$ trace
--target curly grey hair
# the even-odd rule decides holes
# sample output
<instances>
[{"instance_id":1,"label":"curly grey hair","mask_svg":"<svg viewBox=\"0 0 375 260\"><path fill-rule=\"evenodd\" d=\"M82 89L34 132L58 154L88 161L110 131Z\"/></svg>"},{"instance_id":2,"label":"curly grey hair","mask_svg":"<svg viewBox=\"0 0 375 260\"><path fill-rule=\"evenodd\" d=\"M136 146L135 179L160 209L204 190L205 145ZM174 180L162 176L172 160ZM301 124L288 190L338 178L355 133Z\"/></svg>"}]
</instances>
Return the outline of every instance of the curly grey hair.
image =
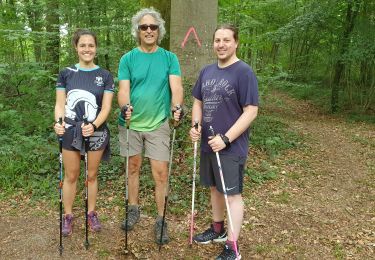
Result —
<instances>
[{"instance_id":1,"label":"curly grey hair","mask_svg":"<svg viewBox=\"0 0 375 260\"><path fill-rule=\"evenodd\" d=\"M145 15L149 15L153 17L155 20L157 25L159 25L158 45L159 44L160 44L166 33L165 24L165 22L161 16L161 14L152 7L150 8L146 8L142 9L135 14L132 18L132 26L131 33L135 40L139 43L140 43L139 32L138 26L140 21Z\"/></svg>"}]
</instances>

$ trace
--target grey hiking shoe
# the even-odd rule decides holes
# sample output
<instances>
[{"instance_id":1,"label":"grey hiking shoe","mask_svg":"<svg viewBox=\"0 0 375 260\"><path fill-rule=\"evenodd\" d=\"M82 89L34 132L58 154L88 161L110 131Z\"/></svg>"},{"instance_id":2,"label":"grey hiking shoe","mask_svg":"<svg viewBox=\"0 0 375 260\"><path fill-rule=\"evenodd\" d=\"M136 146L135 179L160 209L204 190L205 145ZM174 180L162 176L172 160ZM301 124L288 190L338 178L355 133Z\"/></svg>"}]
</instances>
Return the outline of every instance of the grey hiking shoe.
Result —
<instances>
[{"instance_id":1,"label":"grey hiking shoe","mask_svg":"<svg viewBox=\"0 0 375 260\"><path fill-rule=\"evenodd\" d=\"M241 259L241 255L239 254L236 258L236 254L234 250L232 250L227 244L225 245L223 250L219 256L214 259L217 260L239 260Z\"/></svg>"},{"instance_id":2,"label":"grey hiking shoe","mask_svg":"<svg viewBox=\"0 0 375 260\"><path fill-rule=\"evenodd\" d=\"M213 242L225 242L227 239L227 233L225 229L223 229L220 233L216 233L214 230L212 223L210 227L211 228L209 228L203 232L194 236L193 239L196 243L201 244L207 244Z\"/></svg>"},{"instance_id":3,"label":"grey hiking shoe","mask_svg":"<svg viewBox=\"0 0 375 260\"><path fill-rule=\"evenodd\" d=\"M163 229L163 233L161 237L162 224L163 220L158 218L155 223L154 234L155 232L155 242L160 245L161 243L161 245L169 243L169 239L167 229L167 222L165 221Z\"/></svg>"},{"instance_id":4,"label":"grey hiking shoe","mask_svg":"<svg viewBox=\"0 0 375 260\"><path fill-rule=\"evenodd\" d=\"M129 231L133 229L135 224L139 221L140 217L140 210L137 205L129 205L128 208L128 215L127 213L128 222L126 226L126 220L125 218L121 226L121 227L124 231L125 229Z\"/></svg>"}]
</instances>

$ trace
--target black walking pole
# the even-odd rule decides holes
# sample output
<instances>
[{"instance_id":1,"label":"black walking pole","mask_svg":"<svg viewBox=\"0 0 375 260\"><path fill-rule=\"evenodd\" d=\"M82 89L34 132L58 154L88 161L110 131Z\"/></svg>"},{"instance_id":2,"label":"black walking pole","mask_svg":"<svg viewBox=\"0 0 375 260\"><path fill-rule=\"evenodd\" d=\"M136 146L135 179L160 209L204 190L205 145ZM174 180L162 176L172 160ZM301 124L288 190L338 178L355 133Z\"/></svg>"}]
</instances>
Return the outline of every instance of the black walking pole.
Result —
<instances>
[{"instance_id":1,"label":"black walking pole","mask_svg":"<svg viewBox=\"0 0 375 260\"><path fill-rule=\"evenodd\" d=\"M59 201L60 215L59 213L60 221L60 234L59 232L60 240L59 251L61 256L63 252L62 235L62 188L63 184L62 180L63 174L63 170L62 151L62 146L63 138L60 134L58 137L59 147L59 194L60 198ZM62 124L62 117L60 117L58 122L61 126Z\"/></svg>"},{"instance_id":2,"label":"black walking pole","mask_svg":"<svg viewBox=\"0 0 375 260\"><path fill-rule=\"evenodd\" d=\"M164 206L162 223L160 240L159 247L159 253L162 245L163 231L165 223L165 219L167 206L168 201L169 185L169 178L171 174L172 162L173 155L174 141L175 143L176 128L178 125L178 121L177 123L174 119L173 122L173 133L172 138L170 155L169 162L169 167L167 179L167 184L165 194L165 201ZM182 109L180 105L176 105L176 110L178 110Z\"/></svg>"},{"instance_id":3,"label":"black walking pole","mask_svg":"<svg viewBox=\"0 0 375 260\"><path fill-rule=\"evenodd\" d=\"M129 160L129 130L130 120L126 120L126 114L125 114L130 107L129 103L127 105L123 107L121 112L123 117L126 122L126 160L125 179L125 253L128 253L128 178Z\"/></svg>"},{"instance_id":4,"label":"black walking pole","mask_svg":"<svg viewBox=\"0 0 375 260\"><path fill-rule=\"evenodd\" d=\"M86 249L87 250L89 246L88 235L88 159L89 141L89 137L84 137L84 158L85 168L84 166L85 174L85 241L84 245ZM87 125L88 123L86 116L84 119L83 117L84 122L84 125Z\"/></svg>"}]
</instances>

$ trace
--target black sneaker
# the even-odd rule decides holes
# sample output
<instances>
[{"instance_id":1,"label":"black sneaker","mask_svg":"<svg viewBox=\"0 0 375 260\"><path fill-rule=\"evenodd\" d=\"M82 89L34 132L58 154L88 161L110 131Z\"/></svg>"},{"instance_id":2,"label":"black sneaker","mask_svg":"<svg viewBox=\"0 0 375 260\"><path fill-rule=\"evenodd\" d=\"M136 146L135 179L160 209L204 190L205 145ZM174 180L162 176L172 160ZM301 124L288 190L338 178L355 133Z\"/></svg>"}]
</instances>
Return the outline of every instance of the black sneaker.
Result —
<instances>
[{"instance_id":1,"label":"black sneaker","mask_svg":"<svg viewBox=\"0 0 375 260\"><path fill-rule=\"evenodd\" d=\"M140 210L138 207L138 206L133 205L129 205L128 208L128 216L127 214L128 222L126 226L126 220L125 218L121 226L121 227L124 231L126 229L129 231L133 229L135 224L139 221L140 217Z\"/></svg>"},{"instance_id":2,"label":"black sneaker","mask_svg":"<svg viewBox=\"0 0 375 260\"><path fill-rule=\"evenodd\" d=\"M211 227L202 233L199 234L194 236L193 239L196 243L201 244L207 244L212 242L225 242L227 239L227 233L225 229L222 230L222 232L218 233L215 232L212 224L211 223Z\"/></svg>"},{"instance_id":3,"label":"black sneaker","mask_svg":"<svg viewBox=\"0 0 375 260\"><path fill-rule=\"evenodd\" d=\"M154 234L155 232L155 242L160 245L161 243L161 245L169 243L169 239L167 229L167 223L165 220L163 228L163 233L161 232L163 223L162 219L157 219L155 223ZM162 236L162 240L161 238Z\"/></svg>"},{"instance_id":4,"label":"black sneaker","mask_svg":"<svg viewBox=\"0 0 375 260\"><path fill-rule=\"evenodd\" d=\"M219 260L239 260L241 259L241 255L239 254L236 258L236 254L235 251L230 248L226 243L223 250L219 256L214 259Z\"/></svg>"}]
</instances>

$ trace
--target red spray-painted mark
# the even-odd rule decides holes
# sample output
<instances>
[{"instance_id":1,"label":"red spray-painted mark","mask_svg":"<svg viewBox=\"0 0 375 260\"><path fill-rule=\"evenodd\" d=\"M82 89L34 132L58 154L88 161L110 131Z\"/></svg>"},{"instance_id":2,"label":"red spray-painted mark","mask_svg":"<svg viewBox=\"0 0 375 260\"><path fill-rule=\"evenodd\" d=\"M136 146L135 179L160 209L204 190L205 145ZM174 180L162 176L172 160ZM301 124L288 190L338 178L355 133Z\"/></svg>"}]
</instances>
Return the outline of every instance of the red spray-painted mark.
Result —
<instances>
[{"instance_id":1,"label":"red spray-painted mark","mask_svg":"<svg viewBox=\"0 0 375 260\"><path fill-rule=\"evenodd\" d=\"M184 48L188 38L189 38L189 35L193 32L195 38L199 47L201 47L201 43L194 27L192 27L194 26L190 27L186 34L184 39L182 43L181 42L181 47Z\"/></svg>"}]
</instances>

